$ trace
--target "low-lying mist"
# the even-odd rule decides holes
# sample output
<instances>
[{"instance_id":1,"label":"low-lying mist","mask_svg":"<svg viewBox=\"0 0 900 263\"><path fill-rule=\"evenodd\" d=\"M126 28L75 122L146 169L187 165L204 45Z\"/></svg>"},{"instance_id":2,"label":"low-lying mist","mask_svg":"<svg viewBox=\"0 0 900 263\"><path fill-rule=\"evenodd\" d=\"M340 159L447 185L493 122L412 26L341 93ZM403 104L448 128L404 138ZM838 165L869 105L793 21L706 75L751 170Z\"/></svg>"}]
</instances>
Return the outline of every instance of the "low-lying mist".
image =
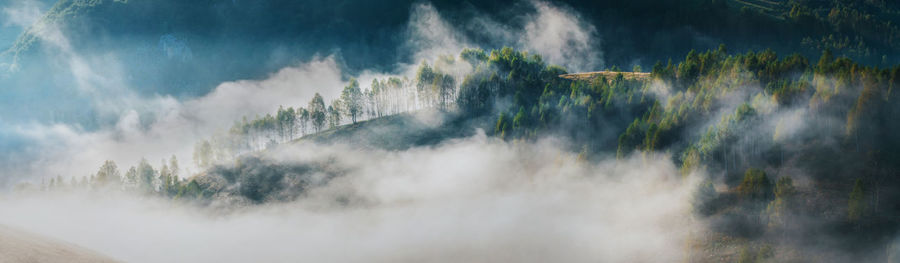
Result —
<instances>
[{"instance_id":1,"label":"low-lying mist","mask_svg":"<svg viewBox=\"0 0 900 263\"><path fill-rule=\"evenodd\" d=\"M558 140L550 138L532 142L509 142L488 137L479 131L475 136L449 141L438 145L398 151L366 149L343 144L321 145L306 143L284 145L261 156L267 165L294 165L307 163L325 163L340 173L307 188L292 201L247 205L237 203L215 206L199 206L190 202L173 201L113 191L101 192L60 191L6 196L0 199L0 223L74 243L128 262L393 262L479 261L500 262L592 261L615 262L658 262L684 258L684 247L693 228L689 198L695 180L682 178L668 156L650 154L594 162L584 161L575 154L557 148Z\"/></svg>"}]
</instances>

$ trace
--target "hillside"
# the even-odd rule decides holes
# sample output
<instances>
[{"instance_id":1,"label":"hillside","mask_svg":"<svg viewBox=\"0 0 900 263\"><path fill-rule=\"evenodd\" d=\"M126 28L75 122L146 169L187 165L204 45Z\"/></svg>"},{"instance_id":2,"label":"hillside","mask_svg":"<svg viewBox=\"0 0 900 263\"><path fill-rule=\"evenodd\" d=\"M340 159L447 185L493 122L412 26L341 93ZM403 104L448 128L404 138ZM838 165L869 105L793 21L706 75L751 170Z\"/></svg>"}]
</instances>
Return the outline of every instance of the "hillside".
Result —
<instances>
[{"instance_id":1,"label":"hillside","mask_svg":"<svg viewBox=\"0 0 900 263\"><path fill-rule=\"evenodd\" d=\"M900 252L900 101L900 3L885 1L687 0L583 1L409 1L367 2L210 0L201 2L134 0L60 0L1 57L13 61L0 76L0 142L0 163L11 167L0 171L17 180L0 211L6 225L23 225L37 214L45 220L33 223L60 238L84 234L64 227L83 226L121 231L98 232L92 248L134 260L180 259L173 248L193 248L185 257L199 261L431 261L704 262L894 262ZM0 227L0 260L51 260L64 255L93 256L81 249ZM142 242L113 244L124 236ZM73 223L55 229L55 220L69 220Z\"/></svg>"},{"instance_id":2,"label":"hillside","mask_svg":"<svg viewBox=\"0 0 900 263\"><path fill-rule=\"evenodd\" d=\"M309 147L309 142L399 151L412 147L435 145L448 140L470 136L478 127L491 136L515 143L533 142L550 137L561 138L559 146L578 153L584 160L624 159L637 154L644 156L660 151L672 153L684 177L705 173L704 180L691 201L698 220L710 225L693 243L692 255L701 261L734 260L746 256L786 261L808 258L843 261L849 258L880 259L880 244L889 243L898 226L898 210L893 209L888 200L897 200L900 185L892 174L897 168L890 160L900 152L893 131L899 127L883 115L897 111L895 87L900 66L889 69L863 68L846 58L835 58L827 51L815 65L798 54L780 58L772 51L729 54L724 47L704 52L690 52L679 64L655 65L651 73L596 72L567 74L558 67L543 65L538 58L508 48L493 51L465 50L460 57L479 59L473 63L485 63L463 79L454 109L440 114L431 110L391 115L338 126L295 140L293 147ZM257 202L286 202L343 175L327 162L313 162L284 167L275 166L263 156L283 147L276 146L241 158L237 166L216 166L206 175L216 190L198 196L243 196ZM231 128L237 138L265 136L267 127L279 127L284 112L295 112L292 108L271 117L253 120ZM255 196L265 191L246 189L236 193L228 189L228 184L253 181L253 187L270 188L255 180L308 182L299 188L276 187L275 195ZM416 88L417 83L439 83L440 73L423 64L418 78L407 88ZM286 170L284 177L254 175L260 166ZM495 71L509 72L503 80L495 80ZM825 76L840 76L840 82L825 82ZM815 243L820 239L837 240L828 244ZM884 99L873 100L875 94L887 94ZM360 88L353 83L344 90ZM326 174L325 180L312 174ZM376 100L372 107L381 108Z\"/></svg>"},{"instance_id":3,"label":"hillside","mask_svg":"<svg viewBox=\"0 0 900 263\"><path fill-rule=\"evenodd\" d=\"M62 262L85 263L118 262L117 261L94 252L71 244L25 232L4 226L0 226L0 261L5 262Z\"/></svg>"},{"instance_id":4,"label":"hillside","mask_svg":"<svg viewBox=\"0 0 900 263\"><path fill-rule=\"evenodd\" d=\"M475 119L467 119L453 113L430 109L415 112L399 114L361 121L357 123L343 125L317 133L304 136L293 141L292 143L306 143L311 142L328 144L337 143L353 145L359 147L369 147L390 150L403 150L413 147L434 145L447 140L472 136L477 128L490 129L490 125L486 125Z\"/></svg>"},{"instance_id":5,"label":"hillside","mask_svg":"<svg viewBox=\"0 0 900 263\"><path fill-rule=\"evenodd\" d=\"M600 71L570 74L562 67L546 64L540 56L509 48L494 50L466 49L455 59L419 66L414 78L384 77L365 87L352 78L337 99L327 104L318 93L300 107L280 107L276 113L238 120L230 129L195 144L194 163L204 170L180 178L174 156L155 168L145 159L122 174L115 162L105 161L95 175L66 183L60 176L37 188L21 185L21 191L102 191L110 189L154 197L217 213L317 201L333 209L363 209L384 202L368 193L368 185L353 180L378 180L387 174L416 181L421 172L412 158L426 153L428 162L445 177L430 183L441 187L468 173L450 169L459 159L484 164L496 163L490 158L465 159L470 155L512 151L505 161L520 167L512 174L499 170L491 174L510 176L546 171L553 176L572 166L588 172L593 164L631 165L652 162L670 178L657 182L668 187L693 183L690 196L676 204L688 207L684 219L703 227L683 229L689 232L680 251L698 261L772 260L777 261L815 260L841 262L856 259L873 263L890 258L895 235L900 231L899 210L891 204L900 199L900 182L893 174L900 169L893 161L900 153L900 126L889 117L900 111L894 89L900 79L900 66L884 69L865 66L826 51L815 64L799 54L781 57L773 51L730 53L722 46L714 50L689 52L680 62L654 65L650 73ZM443 70L455 63L468 63L473 70L457 77ZM526 189L538 185L526 178ZM621 173L642 171L636 168Z\"/></svg>"}]
</instances>

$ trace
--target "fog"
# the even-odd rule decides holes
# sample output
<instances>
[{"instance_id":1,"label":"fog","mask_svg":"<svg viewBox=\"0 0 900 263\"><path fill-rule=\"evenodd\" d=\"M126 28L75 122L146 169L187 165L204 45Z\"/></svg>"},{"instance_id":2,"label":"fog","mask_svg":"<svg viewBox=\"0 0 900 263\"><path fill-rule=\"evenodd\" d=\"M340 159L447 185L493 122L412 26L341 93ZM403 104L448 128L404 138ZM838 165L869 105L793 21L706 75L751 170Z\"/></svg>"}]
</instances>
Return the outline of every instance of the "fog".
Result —
<instances>
[{"instance_id":1,"label":"fog","mask_svg":"<svg viewBox=\"0 0 900 263\"><path fill-rule=\"evenodd\" d=\"M243 116L252 117L274 112L280 106L302 105L317 92L332 98L336 97L345 81L341 80L340 71L332 58L322 58L296 67L286 68L272 74L268 79L257 81L239 81L223 83L206 96L189 100L179 101L171 97L158 97L145 99L138 103L132 104L134 108L123 110L114 125L97 131L87 131L77 126L62 124L49 125L30 123L14 126L13 132L34 144L18 155L32 158L25 172L30 173L32 181L42 177L59 175L81 177L93 173L104 160L112 160L124 165L134 165L144 157L154 161L176 155L189 169L198 170L191 166L190 159L194 142L225 130ZM13 177L20 175L20 170L3 171ZM145 103L154 105L146 107L140 107Z\"/></svg>"},{"instance_id":2,"label":"fog","mask_svg":"<svg viewBox=\"0 0 900 263\"><path fill-rule=\"evenodd\" d=\"M432 109L398 117L416 119L398 128L359 125L356 141L322 138L290 142L201 168L191 162L194 143L223 133L236 121L274 113L280 107L306 106L316 92L331 102L354 77L365 90L373 80L391 77L414 79L419 64L428 63L461 81L473 68L464 61L446 62L465 48L494 49L507 46L541 56L546 63L565 66L569 72L604 70L606 54L613 61L627 53L602 52L605 37L611 42L629 42L628 37L605 36L576 9L560 3L527 0L508 5L509 14L485 14L474 7L448 12L426 1L403 5L408 17L397 27L360 38L391 38L353 42L360 50L289 48L292 44L247 41L228 48L258 47L269 59L243 59L241 54L206 50L188 33L111 38L106 41L125 46L120 50L84 50L85 41L63 27L41 20L43 4L30 0L0 6L0 24L29 30L42 43L40 52L48 55L55 80L66 84L30 94L28 84L0 91L0 108L14 108L0 114L0 181L0 225L67 241L127 262L440 262L451 261L526 262L666 262L707 257L735 259L739 250L764 252L761 246L776 245L778 259L806 258L815 261L847 261L861 255L868 259L892 258L894 240L859 241L868 236L850 231L845 208L853 170L827 171L836 167L848 167L855 159L822 162L843 144L860 143L846 139L848 118L840 112L817 111L814 98L818 83L812 83L789 102L780 102L746 69L730 69L733 79L702 78L696 88L677 87L656 78L643 92L668 107L710 95L709 106L666 139L662 151L646 146L632 155L619 156L543 134L502 141L473 126L477 119L461 125L469 131L440 131L421 136L441 137L422 146L411 142L393 151L359 141L366 129L421 130L418 124L436 129L454 118ZM173 155L179 159L181 179L200 180L215 193L200 198L182 197L181 193L145 194L133 189L94 189L58 187L47 191L10 191L15 184L44 186L45 179L61 176L66 182L94 174L106 159L116 162L121 173L145 158L153 165ZM151 39L171 63L200 70L195 78L216 81L197 90L173 91L192 84L149 88L134 84L135 56L121 50L140 50L137 38ZM791 175L804 210L772 213L779 203L767 199L744 199L737 186L750 167L766 171L771 182ZM218 74L240 71L225 65L179 64L211 54L218 61L261 65L263 75L241 74L221 81ZM630 120L620 123L611 119L591 134L593 140L613 142ZM67 115L59 100L76 107L87 122L34 118L32 111ZM342 41L343 29L373 18L365 17L341 25L312 30L330 41ZM707 152L700 165L678 170L686 148L697 146ZM849 87L836 103L849 109L861 87ZM245 4L269 11L270 6L225 1L218 7L222 13ZM699 181L714 183L708 199L697 201ZM19 73L17 61L0 65L0 78ZM357 68L372 57L396 57L377 66ZM500 115L512 98L500 98L490 116ZM372 50L377 54L348 63L347 54L358 54ZM748 104L753 111L745 121L732 119ZM845 176L831 185L818 185L818 177ZM233 22L218 21L206 26L226 28ZM710 214L698 213L697 204L712 207ZM56 75L72 76L70 82L60 81ZM246 41L223 37L222 43ZM295 57L292 52L313 54Z\"/></svg>"},{"instance_id":3,"label":"fog","mask_svg":"<svg viewBox=\"0 0 900 263\"><path fill-rule=\"evenodd\" d=\"M592 163L579 162L574 154L556 148L558 141L547 139L532 143L509 143L479 134L472 137L447 142L436 146L397 151L363 150L347 144L326 146L305 143L280 147L263 157L277 164L328 161L345 172L320 186L312 188L296 201L223 210L114 192L70 192L27 194L6 197L0 200L0 223L69 241L127 262L244 262L248 261L285 262L307 261L322 262L470 261L565 262L607 261L620 262L660 262L684 257L684 244L693 228L688 199L694 180L682 179L667 155L653 155Z\"/></svg>"},{"instance_id":4,"label":"fog","mask_svg":"<svg viewBox=\"0 0 900 263\"><path fill-rule=\"evenodd\" d=\"M3 22L25 27L36 21L41 21L31 29L42 42L44 51L55 55L52 60L75 79L74 86L62 86L57 89L75 94L67 103L83 103L77 108L88 108L93 116L89 119L100 120L101 125L97 129L80 123L9 120L0 124L0 138L10 143L15 152L0 152L0 160L10 167L0 172L0 185L8 189L19 182L37 182L41 179L54 176L73 177L89 176L105 160L113 160L124 168L146 158L152 162L175 155L190 172L200 171L190 162L194 143L226 130L235 121L276 112L278 107L305 106L315 93L321 93L327 102L338 97L349 78L335 53L323 52L318 56L271 73L263 78L231 81L220 83L208 93L192 98L182 98L163 93L146 95L129 85L120 54L78 50L72 46L69 35L58 25L40 20L41 13L35 11L36 1L27 1L22 4L3 7L4 13L13 14ZM583 66L602 65L602 57L596 48L600 41L592 26L581 20L576 11L545 2L527 2L523 19L528 22L520 28L506 27L485 31L488 36L505 44L548 55L547 60L552 63ZM365 89L374 77L396 76L413 78L420 61L433 63L438 56L456 56L464 48L476 45L459 30L469 25L491 20L486 14L476 16L466 25L452 25L428 2L412 5L405 35L407 40L401 51L414 55L414 60L399 64L392 71L364 70L358 76ZM451 70L461 74L468 71L464 62ZM521 35L522 39L508 39L509 35ZM572 55L585 52L589 55Z\"/></svg>"},{"instance_id":5,"label":"fog","mask_svg":"<svg viewBox=\"0 0 900 263\"><path fill-rule=\"evenodd\" d=\"M477 130L474 136L401 151L388 151L340 143L320 145L309 142L283 145L259 154L260 165L326 164L334 174L311 174L319 182L296 193L291 200L254 205L219 200L209 206L116 190L90 191L74 189L46 192L8 192L0 196L0 224L70 242L126 262L277 262L516 261L520 262L573 261L663 261L684 257L684 245L694 228L687 199L694 186L694 177L682 178L667 153L641 155L619 160L580 161L577 155L556 146L565 144L551 137L533 142L508 142L492 138ZM189 163L193 143L224 130L239 118L273 113L279 106L305 106L314 93L321 93L327 101L337 97L349 79L336 52L325 52L260 78L223 82L201 96L185 98L163 93L145 94L130 86L119 53L84 53L73 47L64 31L52 24L43 24L35 35L48 45L41 46L76 80L69 91L85 101L95 118L109 120L95 129L75 123L34 121L2 123L0 134L19 141L16 153L5 153L3 162L17 163L1 173L6 188L18 182L36 182L52 176L79 177L94 173L104 160L114 160L122 170L143 158L156 161L174 155L180 159L187 175L205 172ZM501 24L482 14L461 25L449 23L435 7L426 2L412 5L403 48L414 60L400 63L392 70L363 70L359 77L364 88L372 79L388 76L411 77L421 61L433 63L438 56L458 54L465 47L478 47L461 30L474 25L493 25L481 33L495 42L546 55L545 60L577 70L590 70L603 65L597 31L570 8L539 1L523 3L526 9L521 26ZM39 20L35 1L3 8L4 14L12 14L3 24L27 27ZM457 65L454 74L470 70L464 65ZM430 116L426 123L440 122L441 116Z\"/></svg>"}]
</instances>

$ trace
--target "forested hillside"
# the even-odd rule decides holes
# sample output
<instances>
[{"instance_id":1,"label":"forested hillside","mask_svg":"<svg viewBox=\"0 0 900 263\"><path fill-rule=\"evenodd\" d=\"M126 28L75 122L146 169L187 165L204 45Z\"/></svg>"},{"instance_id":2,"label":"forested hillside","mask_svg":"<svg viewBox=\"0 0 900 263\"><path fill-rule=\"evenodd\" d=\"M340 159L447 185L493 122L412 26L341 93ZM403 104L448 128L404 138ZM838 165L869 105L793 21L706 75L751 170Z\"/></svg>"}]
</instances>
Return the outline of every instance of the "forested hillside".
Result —
<instances>
[{"instance_id":1,"label":"forested hillside","mask_svg":"<svg viewBox=\"0 0 900 263\"><path fill-rule=\"evenodd\" d=\"M741 256L787 260L817 253L807 247L824 238L842 240L827 246L863 256L891 241L897 227L900 181L896 180L899 127L892 118L898 110L895 88L900 67L884 69L862 65L827 51L814 63L800 55L779 56L771 50L732 54L723 45L715 50L688 53L682 60L655 64L648 80L604 76L573 80L561 77L566 69L544 63L540 56L507 48L489 51L466 49L458 57L446 57L435 65L421 64L414 79L377 79L365 87L352 79L339 99L326 104L318 94L305 106L282 108L273 115L239 120L230 130L196 145L194 163L209 169L197 175L180 175L175 157L156 168L145 161L121 175L115 163L108 162L93 176L69 183L52 178L47 189L125 184L126 189L208 204L229 200L240 203L290 202L346 172L326 162L314 161L287 166L271 163L258 154L278 149L282 143L350 143L359 147L398 149L441 144L449 140L470 136L475 128L501 140L526 142L548 137L564 138L565 146L587 161L663 152L671 155L685 178L697 172L705 181L697 191L693 202L696 219L713 223L711 231L693 243L697 259L741 251ZM448 73L458 62L472 66L462 75ZM422 121L436 116L444 119L435 125ZM817 223L798 223L809 219Z\"/></svg>"},{"instance_id":2,"label":"forested hillside","mask_svg":"<svg viewBox=\"0 0 900 263\"><path fill-rule=\"evenodd\" d=\"M170 242L138 239L135 244L217 243L191 259L217 260L231 255L220 248L263 241L261 252L225 260L285 260L280 255L303 251L314 261L896 262L900 259L900 4L882 0L818 1L816 0L565 1L59 1L0 56L0 91L10 86L0 107L0 121L23 118L30 121L5 130L0 124L0 146L37 152L37 157L0 152L0 163L22 163L19 170L43 172L16 182L10 194L0 196L0 218L49 229L136 259L133 248L119 250L122 242L59 231L81 222L106 223L111 231L143 235L164 228ZM55 229L53 211L81 219ZM64 169L88 162L93 173ZM48 125L28 115L53 115ZM13 134L32 141L6 142ZM29 110L1 110L29 104Z\"/></svg>"}]
</instances>

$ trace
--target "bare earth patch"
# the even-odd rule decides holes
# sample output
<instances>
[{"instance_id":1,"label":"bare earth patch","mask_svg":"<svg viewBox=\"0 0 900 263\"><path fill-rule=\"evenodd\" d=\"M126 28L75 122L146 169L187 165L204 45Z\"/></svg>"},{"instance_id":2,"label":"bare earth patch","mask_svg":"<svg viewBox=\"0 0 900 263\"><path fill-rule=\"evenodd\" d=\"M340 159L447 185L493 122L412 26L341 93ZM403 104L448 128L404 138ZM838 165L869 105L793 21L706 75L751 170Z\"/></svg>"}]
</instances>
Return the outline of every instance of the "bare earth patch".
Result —
<instances>
[{"instance_id":1,"label":"bare earth patch","mask_svg":"<svg viewBox=\"0 0 900 263\"><path fill-rule=\"evenodd\" d=\"M567 79L576 80L589 80L601 77L606 77L607 81L616 78L620 74L627 80L646 80L650 78L650 73L642 72L631 72L609 71L598 71L596 72L589 72L575 73L559 75L559 77Z\"/></svg>"}]
</instances>

